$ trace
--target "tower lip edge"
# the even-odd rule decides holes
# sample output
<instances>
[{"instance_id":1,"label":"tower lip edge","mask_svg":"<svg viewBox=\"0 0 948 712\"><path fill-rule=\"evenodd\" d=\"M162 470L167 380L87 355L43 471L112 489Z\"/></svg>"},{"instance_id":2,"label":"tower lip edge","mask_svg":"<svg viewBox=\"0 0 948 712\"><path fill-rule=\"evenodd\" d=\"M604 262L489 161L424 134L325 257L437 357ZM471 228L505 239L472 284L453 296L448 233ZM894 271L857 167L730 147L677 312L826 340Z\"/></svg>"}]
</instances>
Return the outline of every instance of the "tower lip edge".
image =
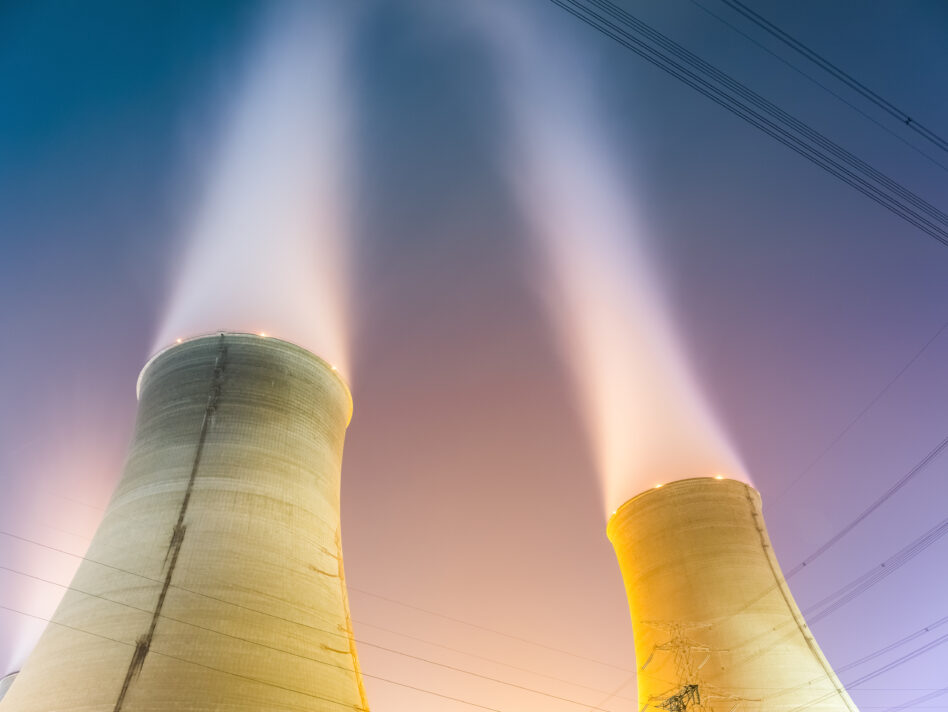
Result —
<instances>
[{"instance_id":1,"label":"tower lip edge","mask_svg":"<svg viewBox=\"0 0 948 712\"><path fill-rule=\"evenodd\" d=\"M349 420L351 420L353 401L350 387L337 368L323 358L306 348L289 340L277 337L233 330L220 330L186 338L162 348L150 356L141 369L136 382L136 399L140 401L142 388L146 374L151 367L160 357L173 350L193 342L230 336L245 337L260 340L279 342L302 352L313 359L336 379L341 386L348 401Z\"/></svg>"},{"instance_id":2,"label":"tower lip edge","mask_svg":"<svg viewBox=\"0 0 948 712\"><path fill-rule=\"evenodd\" d=\"M727 483L736 483L750 490L760 499L760 493L753 485L741 479L724 477L720 478L713 476L696 477L677 479L645 490L628 499L615 509L609 517L606 526L606 535L609 540L613 542L613 533L618 521L624 517L627 510L632 504L650 495L660 496L668 496L667 490L679 488L683 484L690 484L701 482L720 484Z\"/></svg>"}]
</instances>

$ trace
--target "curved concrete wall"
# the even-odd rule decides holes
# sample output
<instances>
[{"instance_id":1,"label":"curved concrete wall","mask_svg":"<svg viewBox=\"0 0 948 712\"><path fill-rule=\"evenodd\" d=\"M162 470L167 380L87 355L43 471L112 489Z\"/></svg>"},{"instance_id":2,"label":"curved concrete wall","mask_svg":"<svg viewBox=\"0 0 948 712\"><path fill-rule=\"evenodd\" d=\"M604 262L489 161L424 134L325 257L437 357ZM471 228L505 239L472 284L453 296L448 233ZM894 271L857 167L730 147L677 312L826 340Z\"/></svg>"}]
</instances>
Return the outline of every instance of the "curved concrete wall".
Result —
<instances>
[{"instance_id":1,"label":"curved concrete wall","mask_svg":"<svg viewBox=\"0 0 948 712\"><path fill-rule=\"evenodd\" d=\"M95 712L226 712L363 710L367 709L349 619L340 541L340 471L345 431L352 411L348 388L327 364L301 348L279 340L239 334L222 334L190 340L158 354L143 370L136 430L123 476L87 554L54 617L0 709L4 712L72 711Z\"/></svg>"},{"instance_id":2,"label":"curved concrete wall","mask_svg":"<svg viewBox=\"0 0 948 712\"><path fill-rule=\"evenodd\" d=\"M2 700L12 685L17 675L16 671L7 675L0 679L0 700Z\"/></svg>"},{"instance_id":3,"label":"curved concrete wall","mask_svg":"<svg viewBox=\"0 0 948 712\"><path fill-rule=\"evenodd\" d=\"M758 491L739 481L701 478L673 482L643 493L625 503L611 518L607 532L614 546L625 583L633 625L638 672L639 709L690 709L723 710L839 712L857 710L815 642L784 580L766 533Z\"/></svg>"}]
</instances>

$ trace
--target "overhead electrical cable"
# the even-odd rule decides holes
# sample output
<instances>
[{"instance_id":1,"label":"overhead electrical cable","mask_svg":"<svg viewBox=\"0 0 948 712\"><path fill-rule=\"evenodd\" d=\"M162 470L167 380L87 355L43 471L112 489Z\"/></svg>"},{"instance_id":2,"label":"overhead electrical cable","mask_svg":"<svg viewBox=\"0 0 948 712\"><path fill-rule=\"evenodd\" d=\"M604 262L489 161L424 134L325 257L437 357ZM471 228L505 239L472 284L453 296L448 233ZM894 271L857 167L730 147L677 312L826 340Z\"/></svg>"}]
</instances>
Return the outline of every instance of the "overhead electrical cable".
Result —
<instances>
[{"instance_id":1,"label":"overhead electrical cable","mask_svg":"<svg viewBox=\"0 0 948 712\"><path fill-rule=\"evenodd\" d=\"M596 704L600 706L612 699L631 699L620 696L618 693L628 685L637 680L637 675L633 673L633 675L625 679L610 693L603 693L607 695ZM592 712L593 707L586 711L588 712Z\"/></svg>"},{"instance_id":2,"label":"overhead electrical cable","mask_svg":"<svg viewBox=\"0 0 948 712\"><path fill-rule=\"evenodd\" d=\"M948 224L948 216L943 212L814 129L721 70L702 59L618 6L610 0L585 0L627 25L673 55L749 102L844 162L892 191L943 224Z\"/></svg>"},{"instance_id":3,"label":"overhead electrical cable","mask_svg":"<svg viewBox=\"0 0 948 712\"><path fill-rule=\"evenodd\" d=\"M586 660L597 664L626 672L634 673L636 671L603 661L588 657L565 650L547 645L465 620L420 607L361 589L349 585L348 590L352 591L394 604L477 629L486 631L494 634L572 657Z\"/></svg>"},{"instance_id":4,"label":"overhead electrical cable","mask_svg":"<svg viewBox=\"0 0 948 712\"><path fill-rule=\"evenodd\" d=\"M479 678L488 681L578 706L603 712L610 712L608 709L596 706L592 707L585 703L500 679L485 675L362 640L352 637L356 643L460 673ZM289 650L221 631L163 613L158 616L161 620L173 622L234 640L322 665L350 672L348 667L298 653ZM0 565L0 569L12 573L48 584L89 597L101 600L139 612L152 613L150 609L141 608L130 604L63 584L8 567ZM315 630L349 639L347 634L315 628ZM399 684L394 681L363 672L364 677ZM314 628L301 623L305 627Z\"/></svg>"},{"instance_id":5,"label":"overhead electrical cable","mask_svg":"<svg viewBox=\"0 0 948 712\"><path fill-rule=\"evenodd\" d=\"M598 705L591 707L585 703L574 701L531 688L466 670L455 666L448 665L362 640L355 640L361 645L380 648L385 651L404 656L423 662L429 663L497 683L532 692L548 697L593 709L605 710ZM875 569L814 605L824 607L818 614L819 618L823 617L861 593L880 579L871 580ZM898 568L933 543L948 530L948 519L940 524L879 566L893 571ZM911 660L948 641L947 634L861 677L849 685L856 686L872 679L895 667ZM948 618L943 618L930 625L853 662L840 670L846 670L875 658L948 622ZM162 617L170 621L194 627L211 633L233 638L251 644L261 646L323 664L332 665L332 664L258 642L225 633L163 614ZM365 673L367 677L414 690L452 700L483 709L494 710L489 707L396 681ZM98 598L136 610L142 610L128 604L84 591L4 566L0 568L18 574L64 588L73 590L81 594ZM288 622L314 628L333 635L345 635L336 631L320 629L291 619L286 619L267 612L258 610L208 595L208 598L264 615ZM0 532L5 535L68 555L83 559L78 555L6 532ZM161 581L149 577L88 559L84 559L128 574L157 582ZM13 612L47 621L48 619L4 606L0 607ZM833 599L843 593L849 598L841 604ZM202 596L207 595L177 586L177 588ZM441 617L441 614L414 607L421 611ZM208 668L230 675L229 671L212 668ZM392 599L388 599L400 605L412 606ZM184 662L190 662L182 658L174 658ZM120 641L114 641L129 645L133 644ZM826 694L830 696L836 693L833 691ZM265 681L254 680L268 685ZM95 635L90 631L80 631ZM301 695L308 693L299 691ZM743 647L744 643L736 647ZM882 577L889 575L885 573Z\"/></svg>"},{"instance_id":6,"label":"overhead electrical cable","mask_svg":"<svg viewBox=\"0 0 948 712\"><path fill-rule=\"evenodd\" d=\"M806 45L738 0L720 0L725 4L765 31L785 44L888 113L902 123L944 151L948 152L948 142L937 134L915 120L907 113L882 97L846 72Z\"/></svg>"},{"instance_id":7,"label":"overhead electrical cable","mask_svg":"<svg viewBox=\"0 0 948 712\"><path fill-rule=\"evenodd\" d=\"M612 697L631 701L635 700L610 693L597 687L593 687L565 679L561 676L546 674L530 668L525 668L458 648L445 645L434 641L398 631L382 626L357 619L351 619L357 626L377 629L393 635L475 659L534 676L550 679L571 686L584 689L604 695L608 694ZM627 678L627 683L636 678Z\"/></svg>"},{"instance_id":8,"label":"overhead electrical cable","mask_svg":"<svg viewBox=\"0 0 948 712\"><path fill-rule=\"evenodd\" d=\"M838 532L815 550L786 574L785 579L789 579L802 571L825 553L907 484L919 473L938 457L948 446L948 435L935 448L928 453L909 471L885 492Z\"/></svg>"},{"instance_id":9,"label":"overhead electrical cable","mask_svg":"<svg viewBox=\"0 0 948 712\"><path fill-rule=\"evenodd\" d=\"M353 618L352 622L358 626L372 628L410 640L534 676L545 678L564 684L602 694L610 694L606 690L565 679L561 676L552 675L446 645L362 620ZM189 593L255 613L275 618L284 622L301 625L317 631L343 637L347 637L341 632L316 627L309 624L275 615L177 585L172 583L170 587ZM108 567L119 572L138 577L161 584L161 580L99 562L59 548L49 546L40 542L0 530L0 535L7 536L92 563ZM61 587L67 588L62 584L44 579L0 565L0 569L32 578ZM365 646L376 647L401 655L409 655L396 650L391 650L367 641L355 638L355 642ZM610 695L619 699L632 700L618 695Z\"/></svg>"},{"instance_id":10,"label":"overhead electrical cable","mask_svg":"<svg viewBox=\"0 0 948 712\"><path fill-rule=\"evenodd\" d=\"M804 613L808 615L810 622L815 622L829 615L842 606L850 602L935 543L948 532L948 518L915 540L878 566L807 608ZM0 531L0 535L10 537L131 575L161 583L160 580L89 559L73 553L4 531ZM506 636L502 631L498 631L409 604L365 591L360 592L438 617L447 619ZM266 612L171 584L175 588L253 612L287 621L294 624L308 625ZM547 646L513 636L509 637L543 647ZM753 639L740 644L735 648L742 648L751 643ZM577 655L554 647L553 650L573 655ZM370 645L375 645L366 641L358 641Z\"/></svg>"},{"instance_id":11,"label":"overhead electrical cable","mask_svg":"<svg viewBox=\"0 0 948 712\"><path fill-rule=\"evenodd\" d=\"M805 610L813 614L809 620L814 621L823 618L860 595L926 549L948 532L948 520L945 520L878 566ZM476 673L390 648L363 640L355 639L359 644L377 648L381 650L489 680L498 683L529 690L546 695L547 693L506 681ZM46 545L31 539L0 530L0 534L95 564L161 584L161 580L90 559L62 549ZM432 615L513 638L520 641L543 647L550 647L532 641L514 636L466 621L366 591L356 589L361 593L382 599L398 605L411 608ZM174 588L239 608L294 624L303 625L333 635L344 636L340 632L321 628L256 609L213 596L172 584ZM866 512L871 511L906 483L910 477L917 473L921 466L944 448L944 442L895 485ZM851 664L845 669L864 662L916 637L948 620L944 619L912 635ZM0 565L2 569L65 588L70 587ZM817 550L818 553L824 551L831 542L838 541L840 534L838 534ZM552 650L576 656L576 654L553 647ZM195 625L188 622L172 618L171 620L188 625ZM120 605L126 605L108 598L104 599ZM85 595L94 595L87 592L76 591ZM588 707L586 703L573 702ZM603 690L593 690L604 694ZM747 643L736 646L743 647ZM531 673L534 671L522 670ZM467 654L463 651L455 651Z\"/></svg>"},{"instance_id":12,"label":"overhead electrical cable","mask_svg":"<svg viewBox=\"0 0 948 712\"><path fill-rule=\"evenodd\" d=\"M930 632L940 627L948 622L948 615L930 624L871 653L836 669L837 673L842 673L859 666L888 652Z\"/></svg>"},{"instance_id":13,"label":"overhead electrical cable","mask_svg":"<svg viewBox=\"0 0 948 712\"><path fill-rule=\"evenodd\" d=\"M811 624L824 618L851 601L890 575L948 534L948 518L946 518L892 556L863 575L828 596L813 604L803 611Z\"/></svg>"},{"instance_id":14,"label":"overhead electrical cable","mask_svg":"<svg viewBox=\"0 0 948 712\"><path fill-rule=\"evenodd\" d=\"M948 216L913 193L784 112L769 102L611 3L589 0L594 5L606 8L612 19L575 0L550 0L555 4L600 32L609 37L764 132L943 244L948 246ZM674 49L674 53L700 71L712 71L727 79L728 85L737 96L729 93L659 49L636 37L634 33L657 37L653 42ZM740 97L749 98L759 109L749 106Z\"/></svg>"},{"instance_id":15,"label":"overhead electrical cable","mask_svg":"<svg viewBox=\"0 0 948 712\"><path fill-rule=\"evenodd\" d=\"M882 712L900 712L906 709L927 709L919 707L921 703L926 702L946 694L948 694L948 687L944 687L922 696L918 697L896 706L887 708Z\"/></svg>"},{"instance_id":16,"label":"overhead electrical cable","mask_svg":"<svg viewBox=\"0 0 948 712\"><path fill-rule=\"evenodd\" d=\"M538 647L595 663L599 665L627 672L634 672L634 670L602 661L524 638L484 626L452 617L405 603L353 587L347 587L347 590L361 593L449 620ZM78 559L109 568L116 571L148 580L158 583L164 583L163 579L157 579L136 572L130 571L59 548L55 547L9 532L0 530L0 536L5 536L28 543ZM225 604L235 606L264 615L274 615L204 593L183 587L172 583L170 587ZM300 623L297 621L283 619L293 623Z\"/></svg>"},{"instance_id":17,"label":"overhead electrical cable","mask_svg":"<svg viewBox=\"0 0 948 712\"><path fill-rule=\"evenodd\" d=\"M948 320L941 325L941 326L883 387L849 422L836 437L823 448L817 455L774 499L774 503L779 502L786 493L815 467L822 459L866 414L912 366L922 355L948 328Z\"/></svg>"},{"instance_id":18,"label":"overhead electrical cable","mask_svg":"<svg viewBox=\"0 0 948 712\"><path fill-rule=\"evenodd\" d=\"M948 633L910 652L846 684L847 688L854 689L867 682L888 672L897 667L918 657L943 644L948 642ZM795 708L790 712L796 712L805 710L832 697L837 692L833 691L818 696L804 704Z\"/></svg>"},{"instance_id":19,"label":"overhead electrical cable","mask_svg":"<svg viewBox=\"0 0 948 712\"><path fill-rule=\"evenodd\" d=\"M361 645L373 648L491 682L589 709L605 712L612 712L607 709L571 699L443 663L352 637L353 641ZM215 629L166 614L162 612L158 618L238 641L326 666L350 672L351 668L319 659ZM101 600L139 612L152 613L150 609L142 608L98 594L93 593L5 566L0 565L0 569L5 571L48 584L89 597ZM300 623L299 625L331 635L335 635L349 639L347 634L316 628ZM363 672L364 677L390 682L394 681ZM264 615L271 615L264 612L259 612Z\"/></svg>"},{"instance_id":20,"label":"overhead electrical cable","mask_svg":"<svg viewBox=\"0 0 948 712\"><path fill-rule=\"evenodd\" d=\"M935 648L948 642L948 633L934 640L872 671L849 683L848 686L854 688L924 654Z\"/></svg>"},{"instance_id":21,"label":"overhead electrical cable","mask_svg":"<svg viewBox=\"0 0 948 712\"><path fill-rule=\"evenodd\" d=\"M948 531L948 517L896 553L868 571L822 599L802 610L808 626L823 619L862 595L868 590L889 576L941 539ZM762 636L752 636L733 647L737 649L742 649L756 642ZM768 634L777 632L788 627L789 623L784 623L771 630ZM760 593L753 602L759 600L781 582ZM738 615L749 606L731 614L728 618ZM792 630L785 634L784 638L794 635L796 631ZM747 659L756 656L760 651L754 651Z\"/></svg>"},{"instance_id":22,"label":"overhead electrical cable","mask_svg":"<svg viewBox=\"0 0 948 712\"><path fill-rule=\"evenodd\" d=\"M635 672L633 670L601 661L562 649L551 647L541 643L459 619L453 619L448 616L390 599L386 599L390 602L409 607L433 615L487 631L525 643L587 661L626 672ZM75 558L108 568L118 572L142 578L156 583L163 584L163 579L158 579L86 557L67 550L52 546L6 531L0 530L0 536L5 536ZM172 583L169 587L183 591L215 601L264 615L281 618L272 614L252 608L211 595ZM350 591L355 591L379 598L385 598L376 594L351 587L346 587ZM307 625L293 619L280 619L294 624Z\"/></svg>"},{"instance_id":23,"label":"overhead electrical cable","mask_svg":"<svg viewBox=\"0 0 948 712\"><path fill-rule=\"evenodd\" d=\"M948 617L945 617L888 645L884 646L861 658L834 670L838 674L854 668L880 656L908 642L936 629L948 621ZM821 675L793 687L782 688L775 694L769 695L767 699L773 699L817 683L825 678ZM897 666L889 663L846 685L848 687L860 686L871 679ZM940 638L935 645L928 644L904 656L898 664L913 659L946 641ZM867 691L870 689L887 691L898 690L902 688L862 688ZM759 687L748 691L769 690L774 688Z\"/></svg>"},{"instance_id":24,"label":"overhead electrical cable","mask_svg":"<svg viewBox=\"0 0 948 712\"><path fill-rule=\"evenodd\" d=\"M337 701L330 698L320 697L303 691L218 668L213 667L184 658L157 651L152 648L149 653L172 659L182 663L196 666L201 668L250 681L266 686L291 692L339 705L357 712L369 712L368 709ZM374 677L379 681L444 699L491 712L506 712L499 709L393 680L379 677ZM71 626L40 616L0 604L0 609L40 620L58 626L130 647L135 647L135 643L130 643L98 634L94 632Z\"/></svg>"},{"instance_id":25,"label":"overhead electrical cable","mask_svg":"<svg viewBox=\"0 0 948 712\"><path fill-rule=\"evenodd\" d=\"M490 681L588 708L589 704L554 695L532 688L457 667L353 637L356 643L426 663ZM171 584L170 587L244 610L292 624L302 626L326 634L349 639L349 636L341 632L322 628L267 612L194 590ZM164 583L161 580L123 569L77 555L70 552L0 530L0 534L71 556L127 574L157 583ZM0 565L0 569L85 595L97 598L136 610L150 612L110 598L77 589L73 587L5 566ZM161 618L253 644L271 647L265 644L241 638L180 619L161 614ZM312 661L337 667L333 665L304 656L300 656ZM271 648L292 655L296 653L276 648ZM605 691L591 688L593 691L605 694ZM378 678L388 682L399 683L382 678ZM570 684L569 681L558 678L562 682Z\"/></svg>"},{"instance_id":26,"label":"overhead electrical cable","mask_svg":"<svg viewBox=\"0 0 948 712\"><path fill-rule=\"evenodd\" d=\"M948 166L940 161L875 118L834 90L774 51L720 15L709 8L699 0L688 0L693 4L710 16L714 18L798 74L825 91L888 134L943 170L948 171Z\"/></svg>"},{"instance_id":27,"label":"overhead electrical cable","mask_svg":"<svg viewBox=\"0 0 948 712\"><path fill-rule=\"evenodd\" d=\"M801 611L805 618L806 627L828 616L860 596L893 573L934 544L948 532L948 517L895 554L839 589ZM769 647L773 647L784 640L797 634L797 628L787 629L791 624L796 623L795 619L776 626L765 633L752 636L733 646L733 651L745 649L756 643L762 638L783 631L787 631ZM721 618L721 620L731 619L739 615L776 588L786 583L786 579L782 578L762 592L743 607ZM755 649L736 664L741 664L757 656L762 651Z\"/></svg>"},{"instance_id":28,"label":"overhead electrical cable","mask_svg":"<svg viewBox=\"0 0 948 712\"><path fill-rule=\"evenodd\" d=\"M350 710L355 709L359 712L369 712L369 710L361 707L354 707L350 704L267 681L214 667L198 662L159 651L153 647L149 649L149 653L208 670L239 678L266 686L275 688L344 707ZM0 608L14 613L46 622L70 630L132 648L136 648L136 643L124 641L63 623L0 604ZM497 709L492 712L502 712Z\"/></svg>"}]
</instances>

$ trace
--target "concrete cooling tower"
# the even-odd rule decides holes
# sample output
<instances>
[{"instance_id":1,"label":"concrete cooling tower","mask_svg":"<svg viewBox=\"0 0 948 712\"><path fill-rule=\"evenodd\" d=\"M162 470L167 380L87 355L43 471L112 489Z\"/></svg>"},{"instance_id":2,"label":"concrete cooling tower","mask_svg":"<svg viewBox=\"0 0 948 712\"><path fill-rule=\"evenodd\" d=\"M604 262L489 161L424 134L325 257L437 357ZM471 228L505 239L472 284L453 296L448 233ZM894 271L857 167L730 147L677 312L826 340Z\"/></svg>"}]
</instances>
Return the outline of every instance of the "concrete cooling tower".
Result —
<instances>
[{"instance_id":1,"label":"concrete cooling tower","mask_svg":"<svg viewBox=\"0 0 948 712\"><path fill-rule=\"evenodd\" d=\"M146 365L140 377L137 425L123 476L88 551L51 622L0 708L0 712L243 712L368 710L350 624L340 540L340 470L344 438L353 405L346 385L329 365L300 347L275 339L227 333L193 339L161 352Z\"/></svg>"},{"instance_id":2,"label":"concrete cooling tower","mask_svg":"<svg viewBox=\"0 0 948 712\"><path fill-rule=\"evenodd\" d=\"M742 482L727 479L703 478L678 481L644 492L625 503L610 519L607 532L614 546L626 588L632 620L637 664L639 710L704 710L708 712L843 712L857 709L818 647L784 580L766 532L758 492Z\"/></svg>"},{"instance_id":3,"label":"concrete cooling tower","mask_svg":"<svg viewBox=\"0 0 948 712\"><path fill-rule=\"evenodd\" d=\"M3 700L7 692L13 683L14 679L17 677L17 673L15 672L7 675L0 679L0 700Z\"/></svg>"}]
</instances>

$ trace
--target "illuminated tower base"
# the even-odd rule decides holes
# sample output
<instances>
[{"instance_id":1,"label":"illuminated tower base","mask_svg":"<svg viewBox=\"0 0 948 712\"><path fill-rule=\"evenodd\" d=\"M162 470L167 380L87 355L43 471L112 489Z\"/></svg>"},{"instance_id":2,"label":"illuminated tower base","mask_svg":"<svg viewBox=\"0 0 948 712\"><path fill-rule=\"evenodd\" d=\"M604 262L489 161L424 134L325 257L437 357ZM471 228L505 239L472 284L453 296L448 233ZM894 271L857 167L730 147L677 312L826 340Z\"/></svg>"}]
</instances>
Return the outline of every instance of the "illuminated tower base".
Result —
<instances>
[{"instance_id":1,"label":"illuminated tower base","mask_svg":"<svg viewBox=\"0 0 948 712\"><path fill-rule=\"evenodd\" d=\"M814 640L784 580L766 532L758 492L740 481L699 478L673 482L636 496L621 506L609 521L607 533L614 546L626 588L632 620L638 671L638 709L770 712L851 712L857 709Z\"/></svg>"}]
</instances>

